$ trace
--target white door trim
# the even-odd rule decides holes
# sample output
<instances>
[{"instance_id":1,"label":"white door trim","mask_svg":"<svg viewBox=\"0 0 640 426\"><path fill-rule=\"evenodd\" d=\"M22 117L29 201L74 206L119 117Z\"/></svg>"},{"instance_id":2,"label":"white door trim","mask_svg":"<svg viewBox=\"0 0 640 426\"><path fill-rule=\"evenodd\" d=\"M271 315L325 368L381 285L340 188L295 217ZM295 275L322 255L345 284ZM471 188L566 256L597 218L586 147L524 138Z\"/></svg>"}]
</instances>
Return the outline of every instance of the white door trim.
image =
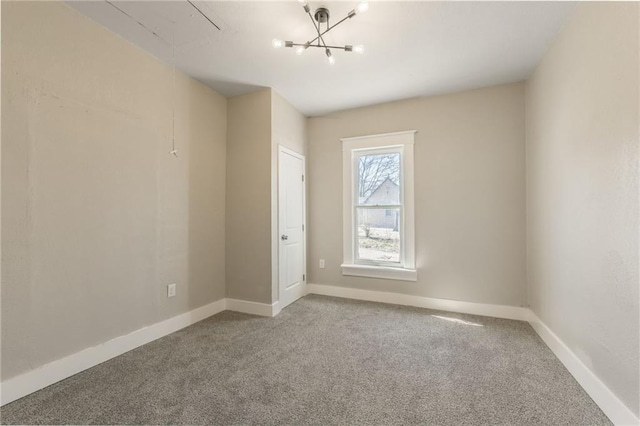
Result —
<instances>
[{"instance_id":1,"label":"white door trim","mask_svg":"<svg viewBox=\"0 0 640 426\"><path fill-rule=\"evenodd\" d=\"M280 226L280 208L279 204L280 196L280 157L283 152L301 160L304 179L304 183L302 187L302 222L304 229L302 233L303 259L303 270L304 278L302 282L303 294L307 294L307 284L308 280L307 269L307 237L307 229L306 194L306 188L307 184L306 173L306 160L305 156L282 145L278 144L277 157L277 188L275 214L276 231L272 236L274 239L273 245L276 249L276 256L272 263L275 269L274 277L277 281L277 300L279 309L273 314L275 315L284 307L283 304L280 286L280 237L281 233Z\"/></svg>"}]
</instances>

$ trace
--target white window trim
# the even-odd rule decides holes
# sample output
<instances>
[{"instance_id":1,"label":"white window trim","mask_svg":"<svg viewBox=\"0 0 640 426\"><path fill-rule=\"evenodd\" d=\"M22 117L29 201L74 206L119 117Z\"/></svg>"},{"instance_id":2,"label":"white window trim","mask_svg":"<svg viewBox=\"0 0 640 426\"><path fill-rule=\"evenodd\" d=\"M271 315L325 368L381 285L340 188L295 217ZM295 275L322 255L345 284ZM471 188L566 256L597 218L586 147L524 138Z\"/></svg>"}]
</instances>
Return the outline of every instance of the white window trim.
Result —
<instances>
[{"instance_id":1,"label":"white window trim","mask_svg":"<svg viewBox=\"0 0 640 426\"><path fill-rule=\"evenodd\" d=\"M416 130L411 131L347 138L342 138L343 152L343 245L344 261L342 265L342 274L345 275L407 281L417 281L417 272L415 268L415 230L414 199L414 137ZM399 147L403 147L402 164L403 175L402 179L403 191L403 216L402 241L404 265L400 267L361 264L355 262L355 251L353 234L354 222L354 209L353 190L354 186L353 151L357 150Z\"/></svg>"}]
</instances>

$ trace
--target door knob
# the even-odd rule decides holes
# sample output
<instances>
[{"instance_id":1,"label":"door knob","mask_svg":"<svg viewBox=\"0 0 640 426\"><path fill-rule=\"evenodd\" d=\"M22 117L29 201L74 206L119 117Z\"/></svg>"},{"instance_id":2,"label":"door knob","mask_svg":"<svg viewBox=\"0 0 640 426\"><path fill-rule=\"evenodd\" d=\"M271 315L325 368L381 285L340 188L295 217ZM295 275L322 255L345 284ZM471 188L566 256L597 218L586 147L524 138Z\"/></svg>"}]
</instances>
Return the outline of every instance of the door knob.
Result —
<instances>
[{"instance_id":1,"label":"door knob","mask_svg":"<svg viewBox=\"0 0 640 426\"><path fill-rule=\"evenodd\" d=\"M281 237L282 240L288 240L288 236L283 234Z\"/></svg>"}]
</instances>

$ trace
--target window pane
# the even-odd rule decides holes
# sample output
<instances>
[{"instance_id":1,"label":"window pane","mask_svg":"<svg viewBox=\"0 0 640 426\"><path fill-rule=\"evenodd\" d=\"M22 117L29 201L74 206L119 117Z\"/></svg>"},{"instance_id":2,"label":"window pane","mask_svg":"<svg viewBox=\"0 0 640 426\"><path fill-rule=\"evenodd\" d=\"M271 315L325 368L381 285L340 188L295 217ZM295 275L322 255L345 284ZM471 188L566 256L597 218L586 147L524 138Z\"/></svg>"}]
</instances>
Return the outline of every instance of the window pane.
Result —
<instances>
[{"instance_id":1,"label":"window pane","mask_svg":"<svg viewBox=\"0 0 640 426\"><path fill-rule=\"evenodd\" d=\"M399 185L400 169L400 153L391 153L364 155L358 156L358 203L361 205L398 205L400 202L400 189Z\"/></svg>"},{"instance_id":2,"label":"window pane","mask_svg":"<svg viewBox=\"0 0 640 426\"><path fill-rule=\"evenodd\" d=\"M357 208L357 259L375 262L400 262L400 243L399 239L400 213L400 208L389 209Z\"/></svg>"}]
</instances>

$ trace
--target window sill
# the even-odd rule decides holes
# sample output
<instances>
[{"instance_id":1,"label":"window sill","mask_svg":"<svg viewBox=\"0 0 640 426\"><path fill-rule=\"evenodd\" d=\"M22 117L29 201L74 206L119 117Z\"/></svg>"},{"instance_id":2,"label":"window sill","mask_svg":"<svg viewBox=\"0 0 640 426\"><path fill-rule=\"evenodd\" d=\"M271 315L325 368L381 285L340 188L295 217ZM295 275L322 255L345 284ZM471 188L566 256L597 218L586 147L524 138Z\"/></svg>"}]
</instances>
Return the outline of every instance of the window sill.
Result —
<instances>
[{"instance_id":1,"label":"window sill","mask_svg":"<svg viewBox=\"0 0 640 426\"><path fill-rule=\"evenodd\" d=\"M378 266L357 264L341 264L343 275L363 277L408 281L417 281L417 270L411 269Z\"/></svg>"}]
</instances>

